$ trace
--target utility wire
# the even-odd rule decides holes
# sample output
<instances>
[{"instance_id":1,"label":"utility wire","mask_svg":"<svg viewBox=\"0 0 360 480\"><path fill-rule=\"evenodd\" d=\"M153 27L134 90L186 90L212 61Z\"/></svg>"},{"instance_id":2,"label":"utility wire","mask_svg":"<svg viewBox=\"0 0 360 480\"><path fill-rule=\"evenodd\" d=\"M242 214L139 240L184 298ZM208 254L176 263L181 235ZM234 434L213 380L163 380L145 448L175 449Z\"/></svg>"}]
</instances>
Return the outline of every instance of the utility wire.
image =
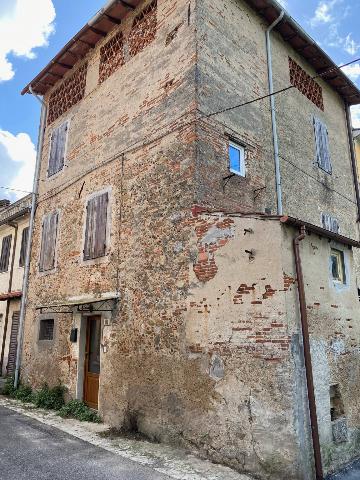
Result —
<instances>
[{"instance_id":1,"label":"utility wire","mask_svg":"<svg viewBox=\"0 0 360 480\"><path fill-rule=\"evenodd\" d=\"M207 114L206 115L207 118L223 113L257 102L271 97L288 91L296 87L294 85L290 85L272 93L247 101L243 103L232 106ZM335 70L340 69L353 64L360 61L360 57L347 63L339 66L335 66L330 68L324 72L311 77L312 80L322 77L327 74Z\"/></svg>"},{"instance_id":2,"label":"utility wire","mask_svg":"<svg viewBox=\"0 0 360 480\"><path fill-rule=\"evenodd\" d=\"M33 192L22 190L12 188L4 186L0 186L0 189L3 189L16 192L26 193L30 194L33 193Z\"/></svg>"},{"instance_id":3,"label":"utility wire","mask_svg":"<svg viewBox=\"0 0 360 480\"><path fill-rule=\"evenodd\" d=\"M114 160L120 156L130 152L139 148L145 147L156 141L161 139L177 130L178 130L190 125L203 118L209 118L235 109L240 108L271 97L271 96L286 92L296 87L293 84L270 94L264 95L248 101L225 108L224 109L208 113L207 114L203 113L197 118L178 126L175 123L187 114L191 114L191 112L186 112L178 117L172 124L175 128L151 140L142 143L139 141L134 142L117 154L111 157L101 164L95 166L82 174L80 177L69 184L64 184L57 187L59 191L53 194L48 195L44 194L44 199L50 198L58 193L68 186L72 185L79 179L99 167L101 167ZM332 71L346 67L360 61L360 57L341 65L332 67L319 74L311 77L313 80L324 76ZM27 192L23 191L23 193L30 193L32 192ZM8 187L0 187L4 189Z\"/></svg>"}]
</instances>

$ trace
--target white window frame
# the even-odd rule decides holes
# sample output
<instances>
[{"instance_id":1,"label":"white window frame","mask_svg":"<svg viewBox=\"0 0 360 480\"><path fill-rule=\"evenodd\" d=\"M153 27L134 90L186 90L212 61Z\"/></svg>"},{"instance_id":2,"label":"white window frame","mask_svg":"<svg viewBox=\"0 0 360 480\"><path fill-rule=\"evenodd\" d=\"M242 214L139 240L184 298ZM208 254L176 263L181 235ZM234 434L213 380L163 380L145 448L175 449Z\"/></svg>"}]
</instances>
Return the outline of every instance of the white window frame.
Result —
<instances>
[{"instance_id":1,"label":"white window frame","mask_svg":"<svg viewBox=\"0 0 360 480\"><path fill-rule=\"evenodd\" d=\"M245 165L246 150L245 146L241 144L234 141L230 140L228 146L228 151L229 171L232 173L242 177L246 177L246 163ZM230 153L229 151L230 147L234 148L240 152L240 170L238 170L231 168L230 157Z\"/></svg>"}]
</instances>

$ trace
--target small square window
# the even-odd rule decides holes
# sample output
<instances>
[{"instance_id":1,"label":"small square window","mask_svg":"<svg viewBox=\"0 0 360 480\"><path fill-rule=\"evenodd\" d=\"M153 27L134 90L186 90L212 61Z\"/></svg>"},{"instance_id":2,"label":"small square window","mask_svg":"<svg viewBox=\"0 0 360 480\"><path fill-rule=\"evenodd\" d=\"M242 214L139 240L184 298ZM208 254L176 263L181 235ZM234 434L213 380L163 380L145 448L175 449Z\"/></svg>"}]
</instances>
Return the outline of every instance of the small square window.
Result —
<instances>
[{"instance_id":1,"label":"small square window","mask_svg":"<svg viewBox=\"0 0 360 480\"><path fill-rule=\"evenodd\" d=\"M232 173L245 177L245 148L242 146L233 142L229 142L229 168Z\"/></svg>"},{"instance_id":2,"label":"small square window","mask_svg":"<svg viewBox=\"0 0 360 480\"><path fill-rule=\"evenodd\" d=\"M53 340L54 334L54 319L43 319L45 320L40 320L39 339L40 340Z\"/></svg>"},{"instance_id":3,"label":"small square window","mask_svg":"<svg viewBox=\"0 0 360 480\"><path fill-rule=\"evenodd\" d=\"M331 269L333 280L338 283L345 284L346 282L345 265L344 258L344 254L341 250L331 249Z\"/></svg>"}]
</instances>

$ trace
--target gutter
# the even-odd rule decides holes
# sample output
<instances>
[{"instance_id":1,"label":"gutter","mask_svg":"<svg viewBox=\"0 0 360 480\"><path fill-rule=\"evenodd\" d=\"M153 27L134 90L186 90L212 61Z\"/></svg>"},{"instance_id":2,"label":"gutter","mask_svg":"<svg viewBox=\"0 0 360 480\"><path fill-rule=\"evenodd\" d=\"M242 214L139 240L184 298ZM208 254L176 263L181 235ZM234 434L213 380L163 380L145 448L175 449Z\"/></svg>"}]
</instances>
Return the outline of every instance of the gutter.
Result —
<instances>
[{"instance_id":1,"label":"gutter","mask_svg":"<svg viewBox=\"0 0 360 480\"><path fill-rule=\"evenodd\" d=\"M357 168L357 163L354 145L354 141L352 125L350 107L347 103L345 106L346 115L347 127L349 142L351 161L355 191L356 200L357 206L357 222L360 222L360 201L359 182Z\"/></svg>"},{"instance_id":2,"label":"gutter","mask_svg":"<svg viewBox=\"0 0 360 480\"><path fill-rule=\"evenodd\" d=\"M31 212L31 207L25 207L25 208L15 214L10 216L4 220L0 220L0 226L3 225L9 224L9 222L11 222L21 217L22 217Z\"/></svg>"},{"instance_id":3,"label":"gutter","mask_svg":"<svg viewBox=\"0 0 360 480\"><path fill-rule=\"evenodd\" d=\"M19 384L19 377L22 355L22 351L24 328L29 278L30 270L31 250L33 237L37 199L39 183L40 168L44 138L46 117L47 115L47 107L44 101L34 93L31 86L29 88L30 93L35 96L42 106L41 109L41 115L38 138L37 152L34 177L29 228L29 234L25 260L20 313L17 351L16 358L16 362L14 382L14 387L17 388Z\"/></svg>"},{"instance_id":4,"label":"gutter","mask_svg":"<svg viewBox=\"0 0 360 480\"><path fill-rule=\"evenodd\" d=\"M111 8L114 4L119 2L119 0L108 0L106 4L88 21L87 26L93 27L101 18L105 12Z\"/></svg>"},{"instance_id":5,"label":"gutter","mask_svg":"<svg viewBox=\"0 0 360 480\"><path fill-rule=\"evenodd\" d=\"M11 298L9 298L5 301L7 302L6 306L6 310L4 323L3 336L1 349L0 366L0 376L2 376L3 370L3 366L5 351L7 333L9 317L10 309ZM12 253L12 258L11 263L9 280L8 289L8 294L10 294L12 290L13 277L16 251L18 231L18 224L9 222L8 225L14 228L15 232L14 235L14 239Z\"/></svg>"},{"instance_id":6,"label":"gutter","mask_svg":"<svg viewBox=\"0 0 360 480\"><path fill-rule=\"evenodd\" d=\"M312 363L307 313L305 289L302 268L300 250L299 246L301 241L306 237L306 227L303 225L300 229L300 234L294 238L293 245L295 260L300 310L304 355L306 375L308 400L310 416L314 459L316 476L316 480L324 480L319 435L316 403L314 387Z\"/></svg>"},{"instance_id":7,"label":"gutter","mask_svg":"<svg viewBox=\"0 0 360 480\"><path fill-rule=\"evenodd\" d=\"M283 20L285 13L283 9L278 18L270 25L266 31L266 44L267 58L268 76L269 88L271 111L272 133L274 152L275 173L276 181L277 210L278 215L283 215L282 193L280 163L278 139L277 128L275 100L273 78L272 62L271 45L271 41L270 32Z\"/></svg>"}]
</instances>

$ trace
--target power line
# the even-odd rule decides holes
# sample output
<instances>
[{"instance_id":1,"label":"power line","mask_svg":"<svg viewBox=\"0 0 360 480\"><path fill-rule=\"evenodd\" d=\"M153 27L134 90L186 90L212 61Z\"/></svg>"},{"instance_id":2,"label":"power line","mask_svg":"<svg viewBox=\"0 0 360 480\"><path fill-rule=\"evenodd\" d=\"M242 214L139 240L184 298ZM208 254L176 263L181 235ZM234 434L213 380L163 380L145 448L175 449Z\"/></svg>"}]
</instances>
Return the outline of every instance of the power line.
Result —
<instances>
[{"instance_id":1,"label":"power line","mask_svg":"<svg viewBox=\"0 0 360 480\"><path fill-rule=\"evenodd\" d=\"M288 91L296 87L294 85L290 85L274 92L272 94L268 94L245 102L243 103L232 106L213 112L206 114L206 117L210 117L233 110L237 108L240 108L248 105L271 97ZM325 71L310 78L314 80L323 76L337 69L341 69L352 64L360 61L360 57L340 66L336 67L332 67Z\"/></svg>"},{"instance_id":2,"label":"power line","mask_svg":"<svg viewBox=\"0 0 360 480\"><path fill-rule=\"evenodd\" d=\"M33 192L22 190L12 188L4 186L0 186L0 189L3 189L16 192L25 193L29 194L33 193Z\"/></svg>"},{"instance_id":3,"label":"power line","mask_svg":"<svg viewBox=\"0 0 360 480\"><path fill-rule=\"evenodd\" d=\"M184 128L204 118L209 118L216 115L252 104L270 97L290 90L297 87L291 85L270 94L268 94L256 98L221 110L208 113L201 113L199 117L191 120L181 125L175 125L179 120L185 116L193 112L186 112L179 116L172 124L168 124L164 128L171 126L176 127L146 142L136 141L131 144L115 155L107 159L99 165L95 165L87 171L83 173L75 179L67 184L63 184L59 186L57 191L52 193L44 195L43 200L50 198L59 193L65 188L72 185L82 178L96 169L101 167L118 158L122 155L129 153L132 151L145 147L156 141L161 139L177 130ZM340 69L360 61L360 57L340 66L335 66L328 69L321 73L310 78L314 79L319 78L337 69ZM32 192L23 192L27 194ZM160 126L157 130L161 130Z\"/></svg>"}]
</instances>

